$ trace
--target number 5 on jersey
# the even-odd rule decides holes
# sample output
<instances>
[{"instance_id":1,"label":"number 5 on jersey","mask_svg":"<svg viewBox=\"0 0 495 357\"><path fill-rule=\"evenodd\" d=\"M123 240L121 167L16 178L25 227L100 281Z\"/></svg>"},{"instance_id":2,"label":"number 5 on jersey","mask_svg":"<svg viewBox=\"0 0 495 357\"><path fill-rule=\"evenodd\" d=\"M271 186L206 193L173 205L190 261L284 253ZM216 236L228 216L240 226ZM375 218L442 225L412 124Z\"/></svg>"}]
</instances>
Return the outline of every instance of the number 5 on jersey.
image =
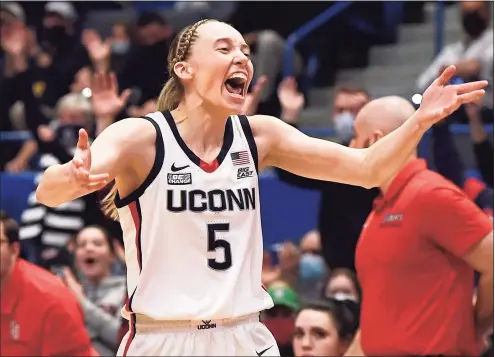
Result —
<instances>
[{"instance_id":1,"label":"number 5 on jersey","mask_svg":"<svg viewBox=\"0 0 495 357\"><path fill-rule=\"evenodd\" d=\"M216 252L218 248L223 248L224 254L224 259L222 262L218 262L216 258L208 258L208 266L215 270L225 270L229 269L232 265L232 255L231 246L229 242L223 239L217 238L217 232L229 232L229 223L218 223L216 224L208 224L207 226L208 230L207 237L208 238L207 247L208 252Z\"/></svg>"}]
</instances>

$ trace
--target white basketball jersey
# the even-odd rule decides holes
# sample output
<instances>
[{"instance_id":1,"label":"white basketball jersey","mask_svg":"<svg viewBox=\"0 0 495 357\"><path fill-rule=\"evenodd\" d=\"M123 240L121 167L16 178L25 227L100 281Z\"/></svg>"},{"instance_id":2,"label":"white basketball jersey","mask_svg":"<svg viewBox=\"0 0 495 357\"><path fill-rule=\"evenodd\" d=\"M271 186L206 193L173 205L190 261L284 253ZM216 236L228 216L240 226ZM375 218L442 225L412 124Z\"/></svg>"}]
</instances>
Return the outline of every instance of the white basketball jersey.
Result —
<instances>
[{"instance_id":1,"label":"white basketball jersey","mask_svg":"<svg viewBox=\"0 0 495 357\"><path fill-rule=\"evenodd\" d=\"M116 200L124 238L127 268L127 283L129 298L126 310L132 313L143 314L157 320L192 320L234 318L273 307L272 300L262 286L261 278L263 249L257 166L258 157L255 143L247 118L243 116L231 116L226 125L223 145L216 161L210 165L203 162L190 150L180 136L170 112L156 112L144 117L154 125L157 132L155 161L152 170L142 186L125 198Z\"/></svg>"}]
</instances>

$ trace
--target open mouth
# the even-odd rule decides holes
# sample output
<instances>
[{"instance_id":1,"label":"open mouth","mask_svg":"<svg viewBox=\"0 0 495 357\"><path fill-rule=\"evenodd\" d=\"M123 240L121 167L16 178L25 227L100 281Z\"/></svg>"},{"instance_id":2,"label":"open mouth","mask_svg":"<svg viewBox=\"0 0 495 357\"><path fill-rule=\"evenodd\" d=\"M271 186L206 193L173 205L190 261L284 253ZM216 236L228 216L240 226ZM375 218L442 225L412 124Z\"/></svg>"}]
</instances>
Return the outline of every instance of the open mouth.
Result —
<instances>
[{"instance_id":1,"label":"open mouth","mask_svg":"<svg viewBox=\"0 0 495 357\"><path fill-rule=\"evenodd\" d=\"M84 261L85 264L89 265L93 265L96 261L96 260L97 259L93 258L89 257L91 258L86 258Z\"/></svg>"},{"instance_id":2,"label":"open mouth","mask_svg":"<svg viewBox=\"0 0 495 357\"><path fill-rule=\"evenodd\" d=\"M245 74L243 73L235 73L231 75L231 77L226 80L224 84L228 92L232 94L244 97L246 90L247 78Z\"/></svg>"}]
</instances>

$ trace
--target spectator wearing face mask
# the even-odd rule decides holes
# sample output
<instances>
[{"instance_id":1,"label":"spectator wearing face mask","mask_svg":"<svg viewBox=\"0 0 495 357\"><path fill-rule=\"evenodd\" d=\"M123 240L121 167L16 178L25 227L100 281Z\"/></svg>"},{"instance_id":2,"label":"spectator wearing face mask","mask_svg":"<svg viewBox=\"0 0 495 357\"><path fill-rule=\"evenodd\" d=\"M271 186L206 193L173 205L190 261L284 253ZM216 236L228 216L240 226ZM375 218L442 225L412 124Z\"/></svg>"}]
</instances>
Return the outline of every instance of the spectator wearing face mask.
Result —
<instances>
[{"instance_id":1,"label":"spectator wearing face mask","mask_svg":"<svg viewBox=\"0 0 495 357\"><path fill-rule=\"evenodd\" d=\"M351 343L359 325L359 310L352 305L356 304L352 301L342 301L331 299L309 303L302 307L298 313L295 320L295 330L293 338L293 348L295 357L310 356L343 356Z\"/></svg>"},{"instance_id":2,"label":"spectator wearing face mask","mask_svg":"<svg viewBox=\"0 0 495 357\"><path fill-rule=\"evenodd\" d=\"M131 46L131 42L127 27L122 23L117 23L112 26L111 35L110 37L103 39L97 31L93 29L85 29L82 36L82 42L90 58L92 70L96 72L106 72L110 71L117 72L121 70L125 64L126 58Z\"/></svg>"},{"instance_id":3,"label":"spectator wearing face mask","mask_svg":"<svg viewBox=\"0 0 495 357\"><path fill-rule=\"evenodd\" d=\"M112 27L111 31L111 35L109 39L110 44L111 48L112 62L112 68L118 72L124 61L131 47L131 42L129 26L124 23L115 23Z\"/></svg>"},{"instance_id":4,"label":"spectator wearing face mask","mask_svg":"<svg viewBox=\"0 0 495 357\"><path fill-rule=\"evenodd\" d=\"M89 226L80 231L75 240L75 265L80 277L80 283L68 268L63 271L63 279L79 302L84 312L86 326L92 343L96 350L103 356L116 354L119 343L118 335L121 324L120 310L124 303L124 295L126 291L126 281L125 276L112 276L112 266L115 262L116 257L111 237L103 228L96 226Z\"/></svg>"},{"instance_id":5,"label":"spectator wearing face mask","mask_svg":"<svg viewBox=\"0 0 495 357\"><path fill-rule=\"evenodd\" d=\"M139 97L134 104L141 105L145 103L149 100L157 97L168 78L167 58L168 52L172 38L173 30L164 17L158 13L152 12L145 12L140 15L136 24L138 46L131 48L118 74L118 83L124 88L131 88L137 93ZM140 68L139 72L135 68Z\"/></svg>"},{"instance_id":6,"label":"spectator wearing face mask","mask_svg":"<svg viewBox=\"0 0 495 357\"><path fill-rule=\"evenodd\" d=\"M264 311L262 315L262 321L267 327L273 335L278 345L281 355L292 355L292 348L291 344L294 327L294 321L295 315L299 308L299 298L295 290L290 287L283 281L274 281L268 288L268 292L273 301L274 305L271 309Z\"/></svg>"},{"instance_id":7,"label":"spectator wearing face mask","mask_svg":"<svg viewBox=\"0 0 495 357\"><path fill-rule=\"evenodd\" d=\"M374 189L368 190L361 187L331 182L309 179L275 168L277 175L282 181L298 187L317 190L321 192L320 206L318 220L318 227L321 237L321 253L329 269L344 268L354 269L354 252L361 229L368 215L371 211L373 199L377 196L378 190ZM349 144L353 134L352 128L354 117L363 105L370 99L364 90L355 88L349 86L337 91L334 103L332 120L342 143ZM304 104L304 97L302 93L298 92L295 80L287 77L280 85L278 89L278 94L282 109L281 119L296 127L299 116Z\"/></svg>"},{"instance_id":8,"label":"spectator wearing face mask","mask_svg":"<svg viewBox=\"0 0 495 357\"><path fill-rule=\"evenodd\" d=\"M357 302L361 301L361 289L355 272L345 268L338 268L331 271L327 278L323 288L323 298L332 298L340 301L347 300L351 300Z\"/></svg>"},{"instance_id":9,"label":"spectator wearing face mask","mask_svg":"<svg viewBox=\"0 0 495 357\"><path fill-rule=\"evenodd\" d=\"M337 136L341 144L348 146L354 136L354 121L357 114L362 107L372 99L366 91L359 87L351 85L342 85L336 89L336 94L334 100L332 111L332 118L331 120Z\"/></svg>"},{"instance_id":10,"label":"spectator wearing face mask","mask_svg":"<svg viewBox=\"0 0 495 357\"><path fill-rule=\"evenodd\" d=\"M419 77L416 83L418 89L423 92L446 67L451 64L455 65L457 69L456 75L466 81L477 79L487 79L491 85L493 81L493 31L490 25L490 2L482 1L464 1L459 2L462 25L464 32L462 38L452 44L446 45L429 66ZM493 110L484 112L484 116L488 122L493 122ZM487 93L486 100L493 100L493 94ZM493 109L493 102L487 102L487 107ZM458 115L463 114L462 111L458 111ZM487 90L494 90L489 87Z\"/></svg>"},{"instance_id":11,"label":"spectator wearing face mask","mask_svg":"<svg viewBox=\"0 0 495 357\"><path fill-rule=\"evenodd\" d=\"M78 19L78 14L72 3L63 1L58 2L47 2L44 7L45 11L43 19L43 24L38 36L39 42L30 67L32 82L33 93L40 103L50 108L54 107L59 98L68 92L73 78L79 69L89 64L88 55L79 40L75 24Z\"/></svg>"},{"instance_id":12,"label":"spectator wearing face mask","mask_svg":"<svg viewBox=\"0 0 495 357\"><path fill-rule=\"evenodd\" d=\"M324 259L321 255L321 246L320 235L317 230L312 230L304 235L300 243L300 258L298 268L299 273L297 283L297 289L300 295L305 299L314 298L318 297L327 270Z\"/></svg>"},{"instance_id":13,"label":"spectator wearing face mask","mask_svg":"<svg viewBox=\"0 0 495 357\"><path fill-rule=\"evenodd\" d=\"M278 265L273 265L270 253L265 254L263 265L262 276L264 284L269 286L271 282L278 280L283 281L296 290L302 299L311 299L320 297L322 288L323 280L327 271L324 259L321 255L320 236L318 231L314 230L305 234L301 240L299 248L291 241L285 242L277 248L278 261Z\"/></svg>"}]
</instances>

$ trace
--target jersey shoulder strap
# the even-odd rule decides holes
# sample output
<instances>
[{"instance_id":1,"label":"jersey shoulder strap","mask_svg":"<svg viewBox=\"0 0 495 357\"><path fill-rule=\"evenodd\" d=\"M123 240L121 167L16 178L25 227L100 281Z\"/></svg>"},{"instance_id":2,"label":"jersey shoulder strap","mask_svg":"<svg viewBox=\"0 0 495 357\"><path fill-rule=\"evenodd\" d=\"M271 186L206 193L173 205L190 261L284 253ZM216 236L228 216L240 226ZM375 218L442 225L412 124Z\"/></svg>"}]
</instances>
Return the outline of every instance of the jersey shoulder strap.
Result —
<instances>
[{"instance_id":1,"label":"jersey shoulder strap","mask_svg":"<svg viewBox=\"0 0 495 357\"><path fill-rule=\"evenodd\" d=\"M232 116L237 117L242 130L242 133L247 143L252 157L255 164L255 166L257 174L259 173L258 162L258 152L255 140L251 128L249 121L247 117L243 115Z\"/></svg>"},{"instance_id":2,"label":"jersey shoulder strap","mask_svg":"<svg viewBox=\"0 0 495 357\"><path fill-rule=\"evenodd\" d=\"M135 120L146 120L150 122L154 127L156 132L155 147L155 156L153 164L151 169L143 183L130 194L121 199L118 193L115 199L115 203L117 208L121 208L138 199L143 195L146 190L156 178L160 172L164 162L165 154L165 147L161 127L156 119L155 113L152 113Z\"/></svg>"}]
</instances>

